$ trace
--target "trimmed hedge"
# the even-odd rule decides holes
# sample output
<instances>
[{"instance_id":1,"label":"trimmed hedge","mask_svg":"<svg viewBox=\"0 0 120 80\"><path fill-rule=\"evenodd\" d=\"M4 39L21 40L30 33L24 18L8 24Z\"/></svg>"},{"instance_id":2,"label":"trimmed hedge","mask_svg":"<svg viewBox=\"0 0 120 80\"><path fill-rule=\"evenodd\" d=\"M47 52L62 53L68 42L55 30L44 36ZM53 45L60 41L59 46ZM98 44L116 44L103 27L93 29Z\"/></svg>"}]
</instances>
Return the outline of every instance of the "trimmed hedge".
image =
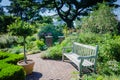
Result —
<instances>
[{"instance_id":1,"label":"trimmed hedge","mask_svg":"<svg viewBox=\"0 0 120 80\"><path fill-rule=\"evenodd\" d=\"M13 54L12 53L0 52L0 61L2 58L3 61L8 63L15 64L20 60L24 58L23 55Z\"/></svg>"},{"instance_id":2,"label":"trimmed hedge","mask_svg":"<svg viewBox=\"0 0 120 80\"><path fill-rule=\"evenodd\" d=\"M21 55L13 54L2 52L0 52L0 80L24 80L25 78L25 74L23 68L20 66L18 66L16 65L19 60L23 59L23 56Z\"/></svg>"},{"instance_id":3,"label":"trimmed hedge","mask_svg":"<svg viewBox=\"0 0 120 80\"><path fill-rule=\"evenodd\" d=\"M0 70L1 68L0 75L0 80L24 80L24 76L25 78L23 68L20 66L18 66L10 64L0 61Z\"/></svg>"}]
</instances>

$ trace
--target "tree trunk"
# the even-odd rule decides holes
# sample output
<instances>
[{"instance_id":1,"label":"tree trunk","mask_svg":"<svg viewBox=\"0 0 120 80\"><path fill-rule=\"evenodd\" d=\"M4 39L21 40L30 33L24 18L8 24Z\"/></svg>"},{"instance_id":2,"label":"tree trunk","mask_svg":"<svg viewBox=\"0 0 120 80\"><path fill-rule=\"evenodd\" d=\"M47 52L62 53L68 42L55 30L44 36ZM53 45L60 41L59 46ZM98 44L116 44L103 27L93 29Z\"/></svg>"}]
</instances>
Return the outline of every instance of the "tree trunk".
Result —
<instances>
[{"instance_id":1,"label":"tree trunk","mask_svg":"<svg viewBox=\"0 0 120 80\"><path fill-rule=\"evenodd\" d=\"M66 21L68 29L69 28L70 29L74 28L73 21Z\"/></svg>"},{"instance_id":2,"label":"tree trunk","mask_svg":"<svg viewBox=\"0 0 120 80\"><path fill-rule=\"evenodd\" d=\"M27 38L23 37L24 39L23 43L24 41L24 61L27 65L27 60L25 47L25 39Z\"/></svg>"},{"instance_id":3,"label":"tree trunk","mask_svg":"<svg viewBox=\"0 0 120 80\"><path fill-rule=\"evenodd\" d=\"M67 26L70 34L73 34L71 33L75 31L75 28L73 22L74 21L67 21L66 24L67 22Z\"/></svg>"}]
</instances>

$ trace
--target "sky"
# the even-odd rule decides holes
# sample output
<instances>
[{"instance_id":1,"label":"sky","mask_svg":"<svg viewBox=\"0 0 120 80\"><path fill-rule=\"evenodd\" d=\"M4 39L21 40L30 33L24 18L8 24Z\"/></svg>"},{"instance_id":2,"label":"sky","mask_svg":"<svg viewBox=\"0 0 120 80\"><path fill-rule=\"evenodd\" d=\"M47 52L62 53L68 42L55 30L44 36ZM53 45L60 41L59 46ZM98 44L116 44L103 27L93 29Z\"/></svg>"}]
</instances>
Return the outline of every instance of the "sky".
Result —
<instances>
[{"instance_id":1,"label":"sky","mask_svg":"<svg viewBox=\"0 0 120 80\"><path fill-rule=\"evenodd\" d=\"M115 9L114 13L117 15L119 22L120 20L120 7L116 9ZM115 3L120 5L120 0L116 0L118 1L116 2Z\"/></svg>"},{"instance_id":2,"label":"sky","mask_svg":"<svg viewBox=\"0 0 120 80\"><path fill-rule=\"evenodd\" d=\"M2 0L2 3L1 1L0 5L5 6L10 5L10 4L9 0ZM117 16L119 21L120 19L120 6L119 8L114 10L114 12ZM50 12L48 11L43 14L44 15L53 15L54 12ZM116 2L115 3L120 5L120 0L116 0L118 1Z\"/></svg>"},{"instance_id":3,"label":"sky","mask_svg":"<svg viewBox=\"0 0 120 80\"><path fill-rule=\"evenodd\" d=\"M10 5L10 4L9 0L2 0L1 5L6 6L6 5Z\"/></svg>"}]
</instances>

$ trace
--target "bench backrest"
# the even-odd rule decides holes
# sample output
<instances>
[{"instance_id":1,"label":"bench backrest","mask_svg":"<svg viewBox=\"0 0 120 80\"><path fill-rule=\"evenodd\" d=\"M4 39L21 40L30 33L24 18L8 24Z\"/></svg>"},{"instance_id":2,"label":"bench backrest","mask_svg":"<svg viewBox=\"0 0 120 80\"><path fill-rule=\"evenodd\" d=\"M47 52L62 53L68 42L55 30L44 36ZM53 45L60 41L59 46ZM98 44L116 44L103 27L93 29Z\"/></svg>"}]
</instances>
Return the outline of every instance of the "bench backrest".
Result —
<instances>
[{"instance_id":1,"label":"bench backrest","mask_svg":"<svg viewBox=\"0 0 120 80\"><path fill-rule=\"evenodd\" d=\"M92 46L79 43L75 42L73 44L73 51L72 52L77 54L81 56L94 56L94 58L96 58L98 53L98 46L96 44L96 47ZM91 61L91 60L90 59L90 61ZM93 61L94 61L94 60L93 59Z\"/></svg>"}]
</instances>

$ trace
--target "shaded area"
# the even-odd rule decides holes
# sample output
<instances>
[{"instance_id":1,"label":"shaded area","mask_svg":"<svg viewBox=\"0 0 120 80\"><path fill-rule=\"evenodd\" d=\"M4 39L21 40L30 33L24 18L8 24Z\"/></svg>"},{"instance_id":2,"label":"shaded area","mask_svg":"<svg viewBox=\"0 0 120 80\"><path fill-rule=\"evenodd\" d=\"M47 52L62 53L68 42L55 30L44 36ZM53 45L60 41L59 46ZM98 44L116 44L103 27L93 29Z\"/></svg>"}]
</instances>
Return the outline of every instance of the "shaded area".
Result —
<instances>
[{"instance_id":1,"label":"shaded area","mask_svg":"<svg viewBox=\"0 0 120 80\"><path fill-rule=\"evenodd\" d=\"M42 76L42 74L38 72L33 72L32 74L28 75L27 75L25 80L40 80L40 79Z\"/></svg>"}]
</instances>

